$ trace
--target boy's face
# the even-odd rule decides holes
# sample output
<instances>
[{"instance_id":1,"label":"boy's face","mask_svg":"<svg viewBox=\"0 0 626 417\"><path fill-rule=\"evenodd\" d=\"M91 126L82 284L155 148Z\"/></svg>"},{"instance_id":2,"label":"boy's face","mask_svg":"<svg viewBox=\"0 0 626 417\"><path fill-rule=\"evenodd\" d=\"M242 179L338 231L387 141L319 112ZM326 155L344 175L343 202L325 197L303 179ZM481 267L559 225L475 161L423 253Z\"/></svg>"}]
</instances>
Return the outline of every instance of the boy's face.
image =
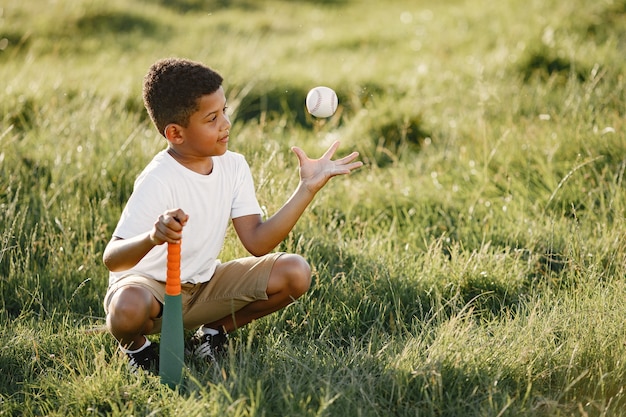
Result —
<instances>
[{"instance_id":1,"label":"boy's face","mask_svg":"<svg viewBox=\"0 0 626 417\"><path fill-rule=\"evenodd\" d=\"M198 101L199 107L197 111L190 116L188 125L185 127L179 126L181 142L175 144L177 152L193 158L202 158L222 155L227 151L229 136L229 131L231 124L228 116L226 113L227 108L224 90L221 86L217 91L209 95L202 96Z\"/></svg>"}]
</instances>

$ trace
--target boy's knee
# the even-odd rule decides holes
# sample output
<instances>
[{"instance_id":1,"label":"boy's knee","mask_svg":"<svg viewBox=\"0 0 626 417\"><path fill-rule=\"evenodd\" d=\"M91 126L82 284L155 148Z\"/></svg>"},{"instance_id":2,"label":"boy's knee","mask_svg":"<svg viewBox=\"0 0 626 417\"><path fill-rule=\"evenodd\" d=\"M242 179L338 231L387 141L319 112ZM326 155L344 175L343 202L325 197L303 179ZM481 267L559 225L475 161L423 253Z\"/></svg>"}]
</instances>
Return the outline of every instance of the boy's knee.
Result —
<instances>
[{"instance_id":1,"label":"boy's knee","mask_svg":"<svg viewBox=\"0 0 626 417\"><path fill-rule=\"evenodd\" d=\"M279 259L286 258L282 261L286 264L284 266L288 276L287 285L289 286L291 295L295 298L299 297L305 293L310 288L311 280L311 268L307 261L299 255L285 255Z\"/></svg>"},{"instance_id":2,"label":"boy's knee","mask_svg":"<svg viewBox=\"0 0 626 417\"><path fill-rule=\"evenodd\" d=\"M280 294L292 300L300 297L309 289L311 282L311 269L307 261L299 255L289 254L284 254L277 259L273 267L267 288L268 294Z\"/></svg>"},{"instance_id":3,"label":"boy's knee","mask_svg":"<svg viewBox=\"0 0 626 417\"><path fill-rule=\"evenodd\" d=\"M119 289L113 296L109 305L109 312L107 316L107 323L110 330L126 332L143 328L145 324L150 318L152 299L153 298L150 292L142 288L129 286Z\"/></svg>"}]
</instances>

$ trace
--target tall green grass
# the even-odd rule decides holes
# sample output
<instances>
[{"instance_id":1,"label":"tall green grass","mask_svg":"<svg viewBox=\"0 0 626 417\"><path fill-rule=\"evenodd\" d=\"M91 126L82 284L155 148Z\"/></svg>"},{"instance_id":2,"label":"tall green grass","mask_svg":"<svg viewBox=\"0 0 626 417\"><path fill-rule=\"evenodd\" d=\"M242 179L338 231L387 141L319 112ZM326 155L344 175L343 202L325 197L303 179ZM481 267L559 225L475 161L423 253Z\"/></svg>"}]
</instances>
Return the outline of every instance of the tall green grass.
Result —
<instances>
[{"instance_id":1,"label":"tall green grass","mask_svg":"<svg viewBox=\"0 0 626 417\"><path fill-rule=\"evenodd\" d=\"M295 416L624 415L626 267L625 191L626 149L623 51L626 46L626 3L622 0L467 2L273 1L109 1L9 1L0 12L0 416L166 415ZM111 335L86 331L104 324L101 302L108 282L101 255L140 170L164 144L150 124L141 102L141 78L153 60L172 55L201 60L223 73L234 122L231 149L246 154L255 176L259 200L269 214L278 209L297 185L297 161L289 147L296 145L317 156L335 139L343 141L339 153L358 149L367 165L350 176L333 180L320 194L279 249L303 254L315 269L312 291L289 307L235 332L229 357L217 367L190 361L186 387L175 393L150 376L129 374ZM313 120L302 108L307 89L320 84L336 88L341 105L337 115L326 121ZM247 254L230 230L222 255L226 259Z\"/></svg>"}]
</instances>

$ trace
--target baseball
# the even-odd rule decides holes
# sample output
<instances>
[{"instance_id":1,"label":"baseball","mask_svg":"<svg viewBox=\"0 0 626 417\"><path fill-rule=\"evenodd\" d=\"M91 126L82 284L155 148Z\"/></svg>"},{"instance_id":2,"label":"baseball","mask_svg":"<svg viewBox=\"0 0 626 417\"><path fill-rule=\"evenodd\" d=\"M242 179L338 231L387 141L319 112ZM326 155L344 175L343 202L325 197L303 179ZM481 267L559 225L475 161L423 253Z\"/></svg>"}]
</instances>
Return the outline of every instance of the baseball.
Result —
<instances>
[{"instance_id":1,"label":"baseball","mask_svg":"<svg viewBox=\"0 0 626 417\"><path fill-rule=\"evenodd\" d=\"M306 108L310 114L318 118L326 118L332 116L337 109L338 103L338 99L334 90L328 87L322 86L318 86L309 91L306 98Z\"/></svg>"}]
</instances>

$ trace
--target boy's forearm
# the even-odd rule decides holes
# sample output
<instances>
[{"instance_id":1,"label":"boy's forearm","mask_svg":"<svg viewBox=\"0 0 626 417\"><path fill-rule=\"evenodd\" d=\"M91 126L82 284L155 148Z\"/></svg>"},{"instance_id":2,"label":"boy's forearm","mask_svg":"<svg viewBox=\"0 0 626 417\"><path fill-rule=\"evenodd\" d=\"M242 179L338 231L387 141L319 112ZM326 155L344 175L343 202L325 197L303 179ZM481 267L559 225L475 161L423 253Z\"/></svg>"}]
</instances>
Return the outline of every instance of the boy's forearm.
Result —
<instances>
[{"instance_id":1,"label":"boy's forearm","mask_svg":"<svg viewBox=\"0 0 626 417\"><path fill-rule=\"evenodd\" d=\"M275 230L282 236L277 244L287 236L314 198L317 193L308 189L306 185L301 181L294 192L287 201L268 221L276 221L277 225L271 225L278 230Z\"/></svg>"},{"instance_id":2,"label":"boy's forearm","mask_svg":"<svg viewBox=\"0 0 626 417\"><path fill-rule=\"evenodd\" d=\"M155 245L152 241L149 232L129 239L115 239L109 242L103 254L103 260L108 269L113 272L117 272L130 269L136 265Z\"/></svg>"},{"instance_id":3,"label":"boy's forearm","mask_svg":"<svg viewBox=\"0 0 626 417\"><path fill-rule=\"evenodd\" d=\"M310 191L301 181L297 188L287 201L277 212L264 222L260 224L256 231L255 245L247 248L251 253L258 256L268 253L271 251L286 238L315 196L315 192Z\"/></svg>"}]
</instances>

